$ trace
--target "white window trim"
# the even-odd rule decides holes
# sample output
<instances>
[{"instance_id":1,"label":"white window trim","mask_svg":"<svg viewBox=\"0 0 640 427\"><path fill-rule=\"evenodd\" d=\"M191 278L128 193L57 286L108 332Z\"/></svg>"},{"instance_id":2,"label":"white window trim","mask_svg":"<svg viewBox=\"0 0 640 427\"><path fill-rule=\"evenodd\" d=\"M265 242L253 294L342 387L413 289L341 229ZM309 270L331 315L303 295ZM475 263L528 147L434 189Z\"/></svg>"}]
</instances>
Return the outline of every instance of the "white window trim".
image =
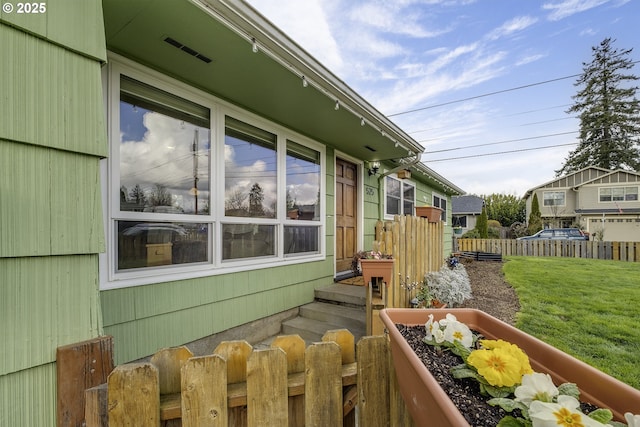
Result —
<instances>
[{"instance_id":1,"label":"white window trim","mask_svg":"<svg viewBox=\"0 0 640 427\"><path fill-rule=\"evenodd\" d=\"M433 192L431 198L432 206L435 206L435 203L433 203L433 200L435 196L441 200L444 200L447 205L447 207L444 213L444 218L443 222L446 226L447 222L447 216L448 218L447 212L449 212L451 208L450 206L450 202L447 198L447 197L435 192Z\"/></svg>"},{"instance_id":2,"label":"white window trim","mask_svg":"<svg viewBox=\"0 0 640 427\"><path fill-rule=\"evenodd\" d=\"M604 189L610 189L612 190L616 188L620 188L625 189L631 187L635 187L640 200L640 185L634 185L634 183L630 183L629 185L622 185L612 186L610 185L606 186L598 187L598 203L606 204L619 203L638 203L639 200L626 200L626 190L624 194L625 200L614 200L612 195L612 200L608 201L601 201L601 191Z\"/></svg>"},{"instance_id":3,"label":"white window trim","mask_svg":"<svg viewBox=\"0 0 640 427\"><path fill-rule=\"evenodd\" d=\"M565 207L567 203L567 197L566 190L543 190L542 197L542 207L545 208L551 208L556 206L559 207ZM544 204L545 198L545 193L562 193L564 197L563 196L564 203L562 204L554 205L546 205Z\"/></svg>"},{"instance_id":4,"label":"white window trim","mask_svg":"<svg viewBox=\"0 0 640 427\"><path fill-rule=\"evenodd\" d=\"M387 207L387 193L386 178L394 179L400 182L400 208L402 212L401 215L415 215L415 211L417 192L417 186L416 182L411 180L398 178L397 173L386 175L382 184L384 187L384 199L382 202L384 206L384 219L393 219L394 215L392 214L388 214ZM414 190L413 201L414 208L414 212L410 212L408 213L404 212L404 190L403 186L404 184L412 186Z\"/></svg>"},{"instance_id":5,"label":"white window trim","mask_svg":"<svg viewBox=\"0 0 640 427\"><path fill-rule=\"evenodd\" d=\"M182 280L243 271L324 260L326 255L326 146L302 135L199 90L113 53L108 53L109 63L103 69L103 84L107 116L109 155L101 164L101 182L103 193L103 211L106 252L99 255L100 289L104 290ZM113 172L119 163L119 126L120 74L122 74L208 107L211 112L211 150L210 177L211 187L210 214L196 216L176 214L162 214L162 220L181 222L209 223L209 248L210 258L207 263L179 264L115 272L117 238L115 220L143 220L138 213L120 211L119 194L119 176ZM274 219L224 217L224 200L217 195L224 195L224 144L225 132L224 119L226 114L273 133L277 135L278 157L277 187L278 191L278 217ZM286 160L286 139L316 149L320 154L320 192L322 196L319 221L287 221L285 208ZM221 235L222 223L237 223L248 222L253 223L274 224L276 228L276 256L228 260L222 261L222 242ZM284 256L282 241L284 225L308 225L317 226L319 230L319 253Z\"/></svg>"}]
</instances>

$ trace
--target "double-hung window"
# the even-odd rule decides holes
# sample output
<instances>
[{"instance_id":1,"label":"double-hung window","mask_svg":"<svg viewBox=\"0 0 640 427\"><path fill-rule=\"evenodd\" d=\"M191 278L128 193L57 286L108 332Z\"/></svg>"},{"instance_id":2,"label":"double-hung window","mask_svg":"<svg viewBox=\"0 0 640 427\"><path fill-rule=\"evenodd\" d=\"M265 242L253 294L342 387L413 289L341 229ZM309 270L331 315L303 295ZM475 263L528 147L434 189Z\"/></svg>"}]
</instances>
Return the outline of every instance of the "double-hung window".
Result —
<instances>
[{"instance_id":1,"label":"double-hung window","mask_svg":"<svg viewBox=\"0 0 640 427\"><path fill-rule=\"evenodd\" d=\"M322 259L324 255L324 187L323 180L325 151L322 145L200 92L150 72L151 76L118 64L111 66L110 119L111 152L108 171L108 270L105 287L113 287L221 273L305 259Z\"/></svg>"},{"instance_id":2,"label":"double-hung window","mask_svg":"<svg viewBox=\"0 0 640 427\"><path fill-rule=\"evenodd\" d=\"M432 198L433 202L433 206L441 209L441 220L446 223L447 215L447 201L446 197L437 194L433 194Z\"/></svg>"},{"instance_id":3,"label":"double-hung window","mask_svg":"<svg viewBox=\"0 0 640 427\"><path fill-rule=\"evenodd\" d=\"M391 176L387 176L385 179L386 198L385 203L385 211L387 216L400 215L414 215L415 199L415 185L412 183L405 180L401 180Z\"/></svg>"}]
</instances>

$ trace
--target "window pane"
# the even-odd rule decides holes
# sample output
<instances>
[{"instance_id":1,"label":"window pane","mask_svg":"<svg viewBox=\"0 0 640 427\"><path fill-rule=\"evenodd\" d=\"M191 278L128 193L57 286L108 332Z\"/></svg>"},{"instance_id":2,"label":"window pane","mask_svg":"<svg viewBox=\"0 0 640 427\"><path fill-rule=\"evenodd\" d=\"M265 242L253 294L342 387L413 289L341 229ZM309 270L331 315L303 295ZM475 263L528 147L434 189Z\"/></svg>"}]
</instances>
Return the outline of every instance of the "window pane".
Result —
<instances>
[{"instance_id":1,"label":"window pane","mask_svg":"<svg viewBox=\"0 0 640 427\"><path fill-rule=\"evenodd\" d=\"M117 252L117 270L123 270L136 268L203 262L208 262L208 224L200 223L169 223L126 221L117 221L117 228L118 243Z\"/></svg>"},{"instance_id":2,"label":"window pane","mask_svg":"<svg viewBox=\"0 0 640 427\"><path fill-rule=\"evenodd\" d=\"M390 177L386 177L385 181L386 191L386 215L397 215L401 213L401 191L400 187L401 185L400 181Z\"/></svg>"},{"instance_id":3,"label":"window pane","mask_svg":"<svg viewBox=\"0 0 640 427\"><path fill-rule=\"evenodd\" d=\"M231 118L227 117L225 133L225 216L265 218L275 218L277 201L276 175L277 171L276 140L276 135Z\"/></svg>"},{"instance_id":4,"label":"window pane","mask_svg":"<svg viewBox=\"0 0 640 427\"><path fill-rule=\"evenodd\" d=\"M415 187L407 183L403 183L403 215L414 215L415 195Z\"/></svg>"},{"instance_id":5,"label":"window pane","mask_svg":"<svg viewBox=\"0 0 640 427\"><path fill-rule=\"evenodd\" d=\"M612 200L617 201L623 201L624 199L624 188L620 187L616 187L618 188L612 188Z\"/></svg>"},{"instance_id":6,"label":"window pane","mask_svg":"<svg viewBox=\"0 0 640 427\"><path fill-rule=\"evenodd\" d=\"M286 195L287 215L289 219L310 220L320 221L320 153L314 150L291 141L287 141L286 174Z\"/></svg>"},{"instance_id":7,"label":"window pane","mask_svg":"<svg viewBox=\"0 0 640 427\"><path fill-rule=\"evenodd\" d=\"M628 201L637 201L638 199L638 187L626 187L625 190L625 200Z\"/></svg>"},{"instance_id":8,"label":"window pane","mask_svg":"<svg viewBox=\"0 0 640 427\"><path fill-rule=\"evenodd\" d=\"M272 225L244 224L223 224L222 228L223 234L223 243L222 254L223 260L246 258L269 256L275 255L275 233L276 227Z\"/></svg>"},{"instance_id":9,"label":"window pane","mask_svg":"<svg viewBox=\"0 0 640 427\"><path fill-rule=\"evenodd\" d=\"M611 189L609 188L603 188L601 189L600 190L600 201L603 202L611 201Z\"/></svg>"},{"instance_id":10,"label":"window pane","mask_svg":"<svg viewBox=\"0 0 640 427\"><path fill-rule=\"evenodd\" d=\"M120 210L127 211L198 214L208 214L210 191L209 158L210 146L209 110L191 102L123 77L121 84L120 121Z\"/></svg>"},{"instance_id":11,"label":"window pane","mask_svg":"<svg viewBox=\"0 0 640 427\"><path fill-rule=\"evenodd\" d=\"M284 252L286 255L300 253L319 253L319 227L311 226L284 226Z\"/></svg>"}]
</instances>

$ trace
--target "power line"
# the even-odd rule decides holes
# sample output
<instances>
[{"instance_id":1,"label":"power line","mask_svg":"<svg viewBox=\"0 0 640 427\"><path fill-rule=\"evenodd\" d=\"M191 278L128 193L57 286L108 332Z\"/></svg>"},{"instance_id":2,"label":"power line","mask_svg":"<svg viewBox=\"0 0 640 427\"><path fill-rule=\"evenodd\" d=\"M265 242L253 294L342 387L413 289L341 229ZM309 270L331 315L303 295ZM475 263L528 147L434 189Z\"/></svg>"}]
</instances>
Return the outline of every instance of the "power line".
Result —
<instances>
[{"instance_id":1,"label":"power line","mask_svg":"<svg viewBox=\"0 0 640 427\"><path fill-rule=\"evenodd\" d=\"M529 137L517 139L507 140L496 142L480 144L465 146L458 147L438 150L428 151L428 154L460 150L463 149L503 144L507 143L524 141L551 137L571 134L578 133L578 131L569 131L565 132L552 134Z\"/></svg>"},{"instance_id":2,"label":"power line","mask_svg":"<svg viewBox=\"0 0 640 427\"><path fill-rule=\"evenodd\" d=\"M464 159L482 157L492 156L497 155L508 154L520 152L530 151L554 148L565 146L578 145L578 142L570 143L553 145L540 147L529 148L507 151L491 153L481 154L440 159L428 160L421 161L426 164L428 163L457 160Z\"/></svg>"},{"instance_id":3,"label":"power line","mask_svg":"<svg viewBox=\"0 0 640 427\"><path fill-rule=\"evenodd\" d=\"M495 95L508 92L527 88L550 83L571 78L579 77L582 74L578 74L574 75L568 76L525 85L488 93L466 98L461 99L423 107L387 115L387 117L391 117L408 114L429 109L453 104L481 98Z\"/></svg>"}]
</instances>

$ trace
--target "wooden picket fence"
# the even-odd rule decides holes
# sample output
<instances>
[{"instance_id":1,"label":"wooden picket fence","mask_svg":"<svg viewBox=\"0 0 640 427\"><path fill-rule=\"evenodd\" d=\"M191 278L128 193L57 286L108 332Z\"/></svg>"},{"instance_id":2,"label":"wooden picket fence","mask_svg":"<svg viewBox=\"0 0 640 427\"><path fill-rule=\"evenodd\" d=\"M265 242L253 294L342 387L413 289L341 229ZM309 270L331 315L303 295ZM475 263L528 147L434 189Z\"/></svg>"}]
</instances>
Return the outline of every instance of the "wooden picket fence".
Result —
<instances>
[{"instance_id":1,"label":"wooden picket fence","mask_svg":"<svg viewBox=\"0 0 640 427\"><path fill-rule=\"evenodd\" d=\"M502 239L454 239L454 252L486 252L497 253L507 256L567 257L640 262L640 242L612 242L569 240L524 240Z\"/></svg>"},{"instance_id":2,"label":"wooden picket fence","mask_svg":"<svg viewBox=\"0 0 640 427\"><path fill-rule=\"evenodd\" d=\"M221 343L210 356L194 357L186 347L160 350L148 363L127 364L116 367L108 378L107 384L86 391L86 427L154 426L212 427L353 426L414 426L397 389L387 335L363 337L355 346L353 336L347 329L326 332L322 342L305 347L305 342L298 335L277 337L269 349L254 350L246 341L230 341Z\"/></svg>"},{"instance_id":3,"label":"wooden picket fence","mask_svg":"<svg viewBox=\"0 0 640 427\"><path fill-rule=\"evenodd\" d=\"M396 216L393 221L378 221L376 225L376 241L380 242L382 250L393 255L395 262L394 266L395 272L393 279L388 288L387 307L405 308L410 306L410 300L414 295L403 287L403 283L422 281L427 273L439 270L444 262L444 225L443 221L428 222L426 218L411 216Z\"/></svg>"}]
</instances>

